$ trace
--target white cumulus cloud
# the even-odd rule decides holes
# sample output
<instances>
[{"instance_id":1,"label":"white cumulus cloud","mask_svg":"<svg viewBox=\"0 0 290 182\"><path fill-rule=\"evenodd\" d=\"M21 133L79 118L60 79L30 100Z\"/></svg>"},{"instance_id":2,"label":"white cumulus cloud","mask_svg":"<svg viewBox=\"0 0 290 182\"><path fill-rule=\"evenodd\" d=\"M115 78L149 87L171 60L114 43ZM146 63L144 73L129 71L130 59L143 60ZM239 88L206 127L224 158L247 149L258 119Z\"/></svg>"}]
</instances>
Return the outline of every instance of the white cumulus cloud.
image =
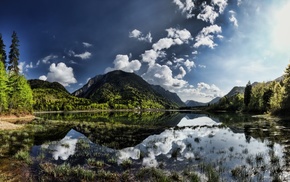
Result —
<instances>
[{"instance_id":1,"label":"white cumulus cloud","mask_svg":"<svg viewBox=\"0 0 290 182\"><path fill-rule=\"evenodd\" d=\"M179 44L181 43L177 43L181 41L182 42L181 44L184 43L188 43L188 41L192 39L191 33L187 30L185 29L181 30L173 28L170 28L165 30L168 32L168 37L173 38L175 43L181 45Z\"/></svg>"},{"instance_id":2,"label":"white cumulus cloud","mask_svg":"<svg viewBox=\"0 0 290 182\"><path fill-rule=\"evenodd\" d=\"M146 35L144 36L142 32L136 29L132 30L134 31L129 32L129 37L132 38L136 38L137 40L151 43L153 38L152 37L150 32Z\"/></svg>"},{"instance_id":3,"label":"white cumulus cloud","mask_svg":"<svg viewBox=\"0 0 290 182\"><path fill-rule=\"evenodd\" d=\"M57 64L53 63L50 66L49 71L47 75L48 76L43 75L39 77L39 79L44 80L46 80L52 82L58 82L64 86L69 86L70 84L77 83L77 81L74 76L73 69L72 67L67 67L65 63L61 62Z\"/></svg>"},{"instance_id":4,"label":"white cumulus cloud","mask_svg":"<svg viewBox=\"0 0 290 182\"><path fill-rule=\"evenodd\" d=\"M196 42L194 45L195 48L197 48L201 46L207 46L213 49L213 48L218 45L213 41L214 37L214 34L218 34L222 32L222 30L220 26L216 25L210 25L212 26L204 27L195 38Z\"/></svg>"},{"instance_id":5,"label":"white cumulus cloud","mask_svg":"<svg viewBox=\"0 0 290 182\"><path fill-rule=\"evenodd\" d=\"M180 73L174 78L181 79L186 75L186 73L185 69L181 66L179 68Z\"/></svg>"},{"instance_id":6,"label":"white cumulus cloud","mask_svg":"<svg viewBox=\"0 0 290 182\"><path fill-rule=\"evenodd\" d=\"M44 75L43 75L38 78L41 80L46 81L47 79L48 78Z\"/></svg>"},{"instance_id":7,"label":"white cumulus cloud","mask_svg":"<svg viewBox=\"0 0 290 182\"><path fill-rule=\"evenodd\" d=\"M192 71L190 70L194 67L196 67L194 61L190 61L187 59L184 63L184 64L188 70L188 71Z\"/></svg>"},{"instance_id":8,"label":"white cumulus cloud","mask_svg":"<svg viewBox=\"0 0 290 182\"><path fill-rule=\"evenodd\" d=\"M230 22L232 22L235 27L238 27L238 21L236 17L235 16L236 12L235 14L235 11L231 10L228 12L230 13L230 17L229 18Z\"/></svg>"},{"instance_id":9,"label":"white cumulus cloud","mask_svg":"<svg viewBox=\"0 0 290 182\"><path fill-rule=\"evenodd\" d=\"M85 42L82 43L84 47L89 48L87 47L92 47L93 45L89 43Z\"/></svg>"},{"instance_id":10,"label":"white cumulus cloud","mask_svg":"<svg viewBox=\"0 0 290 182\"><path fill-rule=\"evenodd\" d=\"M148 66L153 65L154 65L156 60L160 55L160 52L158 51L156 51L152 49L148 50L147 49L144 53L144 54L141 55L143 63L144 62L146 62L150 65Z\"/></svg>"},{"instance_id":11,"label":"white cumulus cloud","mask_svg":"<svg viewBox=\"0 0 290 182\"><path fill-rule=\"evenodd\" d=\"M129 59L128 55L117 55L113 63L114 65L114 67L112 68L110 67L105 70L105 72L107 72L115 70L122 70L128 72L132 72L140 70L141 64L138 60L135 60L129 61Z\"/></svg>"},{"instance_id":12,"label":"white cumulus cloud","mask_svg":"<svg viewBox=\"0 0 290 182\"><path fill-rule=\"evenodd\" d=\"M217 5L219 8L219 13L222 13L226 7L227 5L227 0L212 0L212 4L215 5Z\"/></svg>"},{"instance_id":13,"label":"white cumulus cloud","mask_svg":"<svg viewBox=\"0 0 290 182\"><path fill-rule=\"evenodd\" d=\"M79 54L74 54L74 57L78 57L84 60L87 59L91 58L92 54L90 52L86 51L86 52Z\"/></svg>"},{"instance_id":14,"label":"white cumulus cloud","mask_svg":"<svg viewBox=\"0 0 290 182\"><path fill-rule=\"evenodd\" d=\"M162 38L155 43L154 42L153 46L152 46L154 50L158 50L169 49L171 46L176 45L181 45L185 43L189 43L187 42L192 39L191 33L187 30L185 29L181 30L173 28L170 28L165 30L169 33L168 34L166 38Z\"/></svg>"},{"instance_id":15,"label":"white cumulus cloud","mask_svg":"<svg viewBox=\"0 0 290 182\"><path fill-rule=\"evenodd\" d=\"M175 44L173 40L174 39L168 38L163 38L161 39L157 42L152 45L154 46L152 46L154 50L159 51L157 50L167 49L171 47L171 46Z\"/></svg>"},{"instance_id":16,"label":"white cumulus cloud","mask_svg":"<svg viewBox=\"0 0 290 182\"><path fill-rule=\"evenodd\" d=\"M193 11L195 7L194 2L191 0L173 0L173 3L176 4L183 14L185 14L188 19L193 17L196 15L192 13L194 12Z\"/></svg>"},{"instance_id":17,"label":"white cumulus cloud","mask_svg":"<svg viewBox=\"0 0 290 182\"><path fill-rule=\"evenodd\" d=\"M51 60L58 58L58 56L53 54L51 54L47 56L37 61L39 62L36 63L37 67L40 63L49 64L51 63Z\"/></svg>"},{"instance_id":18,"label":"white cumulus cloud","mask_svg":"<svg viewBox=\"0 0 290 182\"><path fill-rule=\"evenodd\" d=\"M147 72L142 75L143 79L144 79L151 84L158 85L159 85L165 88L166 89L171 90L174 88L180 88L187 84L187 81L178 79L177 78L173 78L173 74L171 69L166 65L154 64L148 68Z\"/></svg>"},{"instance_id":19,"label":"white cumulus cloud","mask_svg":"<svg viewBox=\"0 0 290 182\"><path fill-rule=\"evenodd\" d=\"M221 97L223 94L223 92L215 85L214 84L210 85L206 83L202 82L201 82L197 84L197 88L192 85L190 85L185 88L177 90L175 91L179 94L180 98L184 101L189 100L194 100L202 102L207 102L211 100L216 97Z\"/></svg>"},{"instance_id":20,"label":"white cumulus cloud","mask_svg":"<svg viewBox=\"0 0 290 182\"><path fill-rule=\"evenodd\" d=\"M213 7L209 5L205 5L204 4L203 9L200 14L198 14L197 18L203 20L201 21L210 22L212 25L216 19L219 15L218 13L214 11L214 7Z\"/></svg>"}]
</instances>

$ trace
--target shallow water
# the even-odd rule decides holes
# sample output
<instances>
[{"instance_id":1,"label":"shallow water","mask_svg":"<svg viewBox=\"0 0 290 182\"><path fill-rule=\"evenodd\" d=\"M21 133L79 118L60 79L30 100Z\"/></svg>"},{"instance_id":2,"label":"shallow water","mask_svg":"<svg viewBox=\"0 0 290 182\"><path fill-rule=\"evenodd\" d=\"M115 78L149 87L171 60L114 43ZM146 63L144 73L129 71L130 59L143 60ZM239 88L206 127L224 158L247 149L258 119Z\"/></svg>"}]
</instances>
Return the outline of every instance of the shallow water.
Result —
<instances>
[{"instance_id":1,"label":"shallow water","mask_svg":"<svg viewBox=\"0 0 290 182\"><path fill-rule=\"evenodd\" d=\"M290 129L287 120L275 123L244 115L227 115L227 114L211 116L203 114L183 113L79 113L66 115L47 114L42 117L69 121L63 132L59 132L58 139L45 139L45 133L43 133L42 143L36 142L30 147L29 152L36 166L41 163L50 162L58 165L63 164L90 166L90 160L102 161L108 171L124 171L124 163L130 161L130 170L137 171L142 167L157 167L167 171L182 172L186 170L196 171L202 176L205 172L203 166L210 164L219 174L220 178L227 181L243 179L258 181L270 181L278 176L282 180L290 180L288 163L289 145L287 133ZM72 125L69 120L74 120ZM49 130L50 134L54 130Z\"/></svg>"}]
</instances>

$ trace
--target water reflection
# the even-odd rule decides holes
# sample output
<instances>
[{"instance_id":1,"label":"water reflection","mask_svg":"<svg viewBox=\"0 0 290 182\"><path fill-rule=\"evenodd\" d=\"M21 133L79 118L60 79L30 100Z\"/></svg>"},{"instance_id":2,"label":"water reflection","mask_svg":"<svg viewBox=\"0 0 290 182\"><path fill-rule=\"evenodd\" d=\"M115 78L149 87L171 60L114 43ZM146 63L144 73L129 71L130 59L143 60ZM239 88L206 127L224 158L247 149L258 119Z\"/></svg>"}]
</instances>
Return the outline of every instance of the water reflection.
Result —
<instances>
[{"instance_id":1,"label":"water reflection","mask_svg":"<svg viewBox=\"0 0 290 182\"><path fill-rule=\"evenodd\" d=\"M202 163L211 163L214 168L218 169L222 178L226 180L231 180L238 175L243 175L246 170L247 178L257 181L261 178L267 181L273 178L277 171L282 170L286 164L283 152L285 149L283 145L274 142L265 138L262 140L254 134L253 128L248 125L249 129L245 133L240 131L232 130L231 128L221 124L218 119L212 119L202 114L190 114L174 122L178 123L176 127L167 129L157 134L150 135L139 143L133 146L117 149L111 148L94 143L83 134L75 130L71 129L63 139L34 147L32 153L36 153L40 154L43 150L47 160L61 160L74 163L80 160L85 161L89 158L99 158L103 161L116 160L116 164L110 169L116 169L125 162L129 160L133 162L132 166L137 169L141 167L159 167L166 170L182 171L190 167L199 165ZM284 173L283 179L290 179L287 173Z\"/></svg>"},{"instance_id":2,"label":"water reflection","mask_svg":"<svg viewBox=\"0 0 290 182\"><path fill-rule=\"evenodd\" d=\"M75 154L76 145L78 140L81 139L85 139L86 137L82 134L74 130L70 130L64 138L58 142L53 142L50 144L46 144L42 145L42 148L51 151L52 155L52 156L54 159L55 160L61 159L62 160L67 160L70 156Z\"/></svg>"},{"instance_id":3,"label":"water reflection","mask_svg":"<svg viewBox=\"0 0 290 182\"><path fill-rule=\"evenodd\" d=\"M204 126L202 125L210 126L219 125L220 123L216 121L213 120L213 119L203 115L196 115L195 113L194 118L192 114L190 115L191 114L187 115L181 119L179 123L176 125L180 127L185 126Z\"/></svg>"}]
</instances>

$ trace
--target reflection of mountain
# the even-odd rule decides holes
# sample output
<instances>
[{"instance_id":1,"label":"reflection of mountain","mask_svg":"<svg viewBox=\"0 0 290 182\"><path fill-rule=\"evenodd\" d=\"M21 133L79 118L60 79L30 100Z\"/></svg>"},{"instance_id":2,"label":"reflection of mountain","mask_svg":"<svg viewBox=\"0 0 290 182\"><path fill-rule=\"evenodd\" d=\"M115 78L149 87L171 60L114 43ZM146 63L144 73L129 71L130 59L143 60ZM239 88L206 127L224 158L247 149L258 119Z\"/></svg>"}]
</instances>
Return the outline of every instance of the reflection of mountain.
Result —
<instances>
[{"instance_id":1,"label":"reflection of mountain","mask_svg":"<svg viewBox=\"0 0 290 182\"><path fill-rule=\"evenodd\" d=\"M79 113L73 112L58 113L40 114L36 115L45 119L54 120L71 121L71 120L83 122L83 121L92 122L101 122L116 123L120 123L128 125L157 126L176 126L181 118L184 117L184 113L174 112L153 112L149 111L139 112L125 112L121 111L121 112L114 111L112 112L77 112Z\"/></svg>"},{"instance_id":2,"label":"reflection of mountain","mask_svg":"<svg viewBox=\"0 0 290 182\"><path fill-rule=\"evenodd\" d=\"M220 120L218 118L209 116L208 114L203 114L197 113L199 114L195 113L189 113L191 114L187 114L186 117L186 118L190 120L191 119L195 119L201 117L209 117L209 118L217 123L220 123Z\"/></svg>"},{"instance_id":3,"label":"reflection of mountain","mask_svg":"<svg viewBox=\"0 0 290 182\"><path fill-rule=\"evenodd\" d=\"M178 124L177 126L181 127L184 126L212 126L221 124L219 123L218 123L210 118L204 115L203 116L199 116L192 119L190 119L187 117L182 118Z\"/></svg>"},{"instance_id":4,"label":"reflection of mountain","mask_svg":"<svg viewBox=\"0 0 290 182\"><path fill-rule=\"evenodd\" d=\"M164 129L160 127L156 127L131 125L125 125L119 124L115 125L111 124L106 124L102 125L83 125L74 127L74 129L82 133L87 136L90 140L101 145L103 145L107 146L111 148L117 149L134 146L136 145L146 138L151 135L158 134L164 131Z\"/></svg>"},{"instance_id":5,"label":"reflection of mountain","mask_svg":"<svg viewBox=\"0 0 290 182\"><path fill-rule=\"evenodd\" d=\"M186 118L189 119L194 119L199 117L203 117L207 115L205 114L201 114L189 113L191 114L186 114Z\"/></svg>"},{"instance_id":6,"label":"reflection of mountain","mask_svg":"<svg viewBox=\"0 0 290 182\"><path fill-rule=\"evenodd\" d=\"M35 133L34 140L34 145L40 145L48 141L51 141L58 140L66 136L67 132L71 129L66 126L60 126L56 128L54 127L51 128L47 127L46 130L42 131L39 131Z\"/></svg>"},{"instance_id":7,"label":"reflection of mountain","mask_svg":"<svg viewBox=\"0 0 290 182\"><path fill-rule=\"evenodd\" d=\"M54 142L45 143L40 146L34 146L32 150L32 155L35 156L41 152L39 151L46 151L46 157L52 156L51 157L55 160L68 160L70 156L74 156L77 152L86 153L92 153L101 151L104 153L114 153L114 150L109 148L105 146L102 146L98 144L95 144L83 134L73 129L71 129L62 139L53 141ZM87 151L83 151L80 146L81 145L85 145ZM78 158L77 156L74 157Z\"/></svg>"}]
</instances>

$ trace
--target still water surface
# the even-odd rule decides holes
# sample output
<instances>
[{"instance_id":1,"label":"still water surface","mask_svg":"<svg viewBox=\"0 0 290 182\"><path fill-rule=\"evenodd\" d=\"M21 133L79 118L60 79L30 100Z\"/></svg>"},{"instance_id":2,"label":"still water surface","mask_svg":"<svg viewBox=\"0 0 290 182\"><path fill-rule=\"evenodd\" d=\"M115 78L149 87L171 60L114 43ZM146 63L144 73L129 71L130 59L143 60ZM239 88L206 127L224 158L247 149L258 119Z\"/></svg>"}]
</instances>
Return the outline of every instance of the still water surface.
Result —
<instances>
[{"instance_id":1,"label":"still water surface","mask_svg":"<svg viewBox=\"0 0 290 182\"><path fill-rule=\"evenodd\" d=\"M137 171L144 167L155 167L166 171L182 173L189 170L197 172L202 180L206 180L204 166L209 165L217 171L221 180L226 181L246 180L257 181L271 181L278 178L284 181L290 181L289 167L290 141L288 136L290 129L289 121L282 121L274 122L252 117L248 115L226 114L211 115L196 113L156 112L135 113L131 112L103 112L101 113L77 113L55 114L38 114L39 117L55 121L49 121L32 123L28 128L38 128L39 132L33 132L27 131L22 134L10 139L7 138L7 132L0 133L0 151L9 151L2 154L2 158L13 157L20 150L27 149L32 159L32 165L35 175L41 175L41 170L34 168L46 163L52 163L57 165L66 164L73 166L79 165L84 166L90 166L93 161L98 161L107 171L116 172L123 172L129 164L130 171ZM28 144L23 148L23 142ZM8 144L11 139L13 145Z\"/></svg>"},{"instance_id":2,"label":"still water surface","mask_svg":"<svg viewBox=\"0 0 290 182\"><path fill-rule=\"evenodd\" d=\"M181 172L188 169L198 169L202 175L202 170L196 166L203 164L211 164L219 173L222 180L234 180L241 177L256 181L271 181L275 175L279 175L280 179L285 180L290 180L288 169L288 139L287 132L289 128L285 122L274 123L243 115L229 115L225 114L213 116L203 114L181 113L165 116L160 112L160 118L151 113L147 114L152 116L153 120L140 117L128 117L130 113L111 113L107 118L110 122L126 124L151 125L157 128L155 132L149 132L147 136L137 137L135 142L128 146L112 145L106 146L105 142L95 143L95 137L89 132L98 132L87 129L71 128L62 139L39 145L33 146L31 150L31 155L37 158L38 155L44 155L43 159L55 162L59 164L63 162L70 163L84 163L84 158L95 157L94 154L98 153L98 158L108 161L108 158L115 161L116 165L111 170L118 170L117 166L129 160L132 164L132 168L137 169L143 167L159 167L165 170ZM77 114L68 114L62 115L58 114L39 115L51 119L57 119L66 120L72 118L83 119L90 115L90 122L100 121L99 117L93 113L79 113ZM118 133L112 134L116 137L127 133ZM81 143L87 147L79 147L77 143Z\"/></svg>"}]
</instances>

